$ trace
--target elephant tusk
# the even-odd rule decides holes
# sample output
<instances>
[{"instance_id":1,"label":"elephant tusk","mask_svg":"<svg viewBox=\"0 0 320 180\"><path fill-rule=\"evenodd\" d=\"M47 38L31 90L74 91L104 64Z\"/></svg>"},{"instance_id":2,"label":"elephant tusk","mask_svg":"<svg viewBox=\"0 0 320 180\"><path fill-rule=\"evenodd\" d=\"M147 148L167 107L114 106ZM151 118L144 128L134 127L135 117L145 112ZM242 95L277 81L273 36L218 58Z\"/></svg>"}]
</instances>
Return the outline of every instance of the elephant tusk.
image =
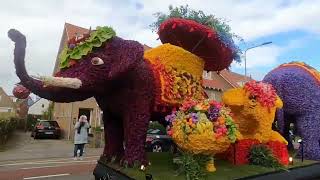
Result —
<instances>
[{"instance_id":1,"label":"elephant tusk","mask_svg":"<svg viewBox=\"0 0 320 180\"><path fill-rule=\"evenodd\" d=\"M82 81L77 78L70 78L58 77L44 76L36 77L36 79L38 79L43 82L44 86L45 87L49 86L60 87L70 88L75 89L79 89L82 85Z\"/></svg>"}]
</instances>

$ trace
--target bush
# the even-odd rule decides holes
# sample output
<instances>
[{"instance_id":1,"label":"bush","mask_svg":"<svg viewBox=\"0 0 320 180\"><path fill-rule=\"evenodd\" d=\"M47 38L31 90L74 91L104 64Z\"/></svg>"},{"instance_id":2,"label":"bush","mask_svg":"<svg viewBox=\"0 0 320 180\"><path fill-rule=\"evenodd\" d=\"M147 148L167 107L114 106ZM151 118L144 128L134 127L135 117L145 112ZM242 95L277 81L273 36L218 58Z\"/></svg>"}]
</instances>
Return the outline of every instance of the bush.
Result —
<instances>
[{"instance_id":1,"label":"bush","mask_svg":"<svg viewBox=\"0 0 320 180\"><path fill-rule=\"evenodd\" d=\"M28 115L27 118L27 129L28 131L32 131L34 128L34 127L36 124L38 120L36 119L42 118L40 116Z\"/></svg>"},{"instance_id":2,"label":"bush","mask_svg":"<svg viewBox=\"0 0 320 180\"><path fill-rule=\"evenodd\" d=\"M207 163L210 159L210 157L203 155L197 155L185 152L181 152L181 154L177 157L173 159L173 163L178 167L177 172L179 174L184 174L187 180L199 180L206 179L206 168L205 168Z\"/></svg>"},{"instance_id":3,"label":"bush","mask_svg":"<svg viewBox=\"0 0 320 180\"><path fill-rule=\"evenodd\" d=\"M15 129L17 128L18 124L18 119L14 117L14 115L10 113L2 113L0 116L0 144L4 144L8 139L8 138Z\"/></svg>"},{"instance_id":4,"label":"bush","mask_svg":"<svg viewBox=\"0 0 320 180\"><path fill-rule=\"evenodd\" d=\"M256 145L252 146L249 152L249 163L253 165L257 165L265 167L273 168L277 169L281 169L283 167L278 161L272 154L272 152L267 146L263 145Z\"/></svg>"}]
</instances>

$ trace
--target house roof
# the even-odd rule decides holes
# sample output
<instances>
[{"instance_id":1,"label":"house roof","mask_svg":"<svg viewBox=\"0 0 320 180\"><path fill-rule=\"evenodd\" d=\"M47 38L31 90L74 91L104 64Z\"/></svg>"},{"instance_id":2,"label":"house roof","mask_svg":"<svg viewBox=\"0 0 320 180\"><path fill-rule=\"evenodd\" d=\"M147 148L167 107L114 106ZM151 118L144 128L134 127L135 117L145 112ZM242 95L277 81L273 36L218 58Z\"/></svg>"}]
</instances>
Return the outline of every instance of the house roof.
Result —
<instances>
[{"instance_id":1,"label":"house roof","mask_svg":"<svg viewBox=\"0 0 320 180\"><path fill-rule=\"evenodd\" d=\"M214 89L220 91L221 91L225 89L225 86L220 82L222 81L215 80L203 79L203 87L210 89Z\"/></svg>"},{"instance_id":2,"label":"house roof","mask_svg":"<svg viewBox=\"0 0 320 180\"><path fill-rule=\"evenodd\" d=\"M144 47L144 51L151 49L153 49L147 45L144 44L143 47Z\"/></svg>"},{"instance_id":3,"label":"house roof","mask_svg":"<svg viewBox=\"0 0 320 180\"><path fill-rule=\"evenodd\" d=\"M229 70L224 70L220 72L220 75L229 82L232 86L237 87L241 86L239 84L239 83L248 82L246 81L254 80L250 77L246 76L233 72Z\"/></svg>"},{"instance_id":4,"label":"house roof","mask_svg":"<svg viewBox=\"0 0 320 180\"><path fill-rule=\"evenodd\" d=\"M90 30L79 26L77 26L69 23L65 23L65 29L67 37L67 40L69 40L77 35L82 35L88 32Z\"/></svg>"},{"instance_id":5,"label":"house roof","mask_svg":"<svg viewBox=\"0 0 320 180\"><path fill-rule=\"evenodd\" d=\"M247 77L234 72L232 72L228 70L223 70L220 72L212 72L212 78L210 79L203 79L203 86L206 88L210 89L214 89L222 91L226 90L226 89L239 87L245 83L246 82L252 80L250 77Z\"/></svg>"},{"instance_id":6,"label":"house roof","mask_svg":"<svg viewBox=\"0 0 320 180\"><path fill-rule=\"evenodd\" d=\"M7 95L5 91L4 91L2 87L0 87L0 107L9 107L14 108L15 106L15 104L9 95Z\"/></svg>"}]
</instances>

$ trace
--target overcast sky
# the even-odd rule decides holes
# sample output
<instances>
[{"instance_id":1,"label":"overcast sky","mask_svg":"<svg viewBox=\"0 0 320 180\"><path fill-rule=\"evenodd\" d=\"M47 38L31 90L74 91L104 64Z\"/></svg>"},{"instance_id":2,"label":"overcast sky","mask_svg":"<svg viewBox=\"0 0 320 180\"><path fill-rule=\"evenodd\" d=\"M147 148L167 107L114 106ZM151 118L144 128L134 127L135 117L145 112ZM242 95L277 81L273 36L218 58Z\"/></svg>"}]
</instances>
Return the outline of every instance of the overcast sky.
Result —
<instances>
[{"instance_id":1,"label":"overcast sky","mask_svg":"<svg viewBox=\"0 0 320 180\"><path fill-rule=\"evenodd\" d=\"M11 28L15 28L27 35L27 46L26 65L29 73L35 75L51 75L65 22L88 28L105 25L112 26L120 37L127 39L133 39L153 47L161 44L157 39L157 34L152 32L149 26L155 19L152 14L159 11L167 12L169 5L183 5L188 4L191 8L200 10L228 20L233 32L243 37L247 44L240 46L244 48L268 41L274 42L270 45L250 50L247 55L248 71L254 78L260 79L269 71L282 63L295 60L304 61L318 69L320 68L319 46L320 42L320 0L222 0L116 0L10 0L1 2L0 11L0 84L10 95L15 82L19 82L15 74L13 62L13 44L7 37L7 31ZM232 66L232 70L244 74L243 63L242 65L236 64Z\"/></svg>"}]
</instances>

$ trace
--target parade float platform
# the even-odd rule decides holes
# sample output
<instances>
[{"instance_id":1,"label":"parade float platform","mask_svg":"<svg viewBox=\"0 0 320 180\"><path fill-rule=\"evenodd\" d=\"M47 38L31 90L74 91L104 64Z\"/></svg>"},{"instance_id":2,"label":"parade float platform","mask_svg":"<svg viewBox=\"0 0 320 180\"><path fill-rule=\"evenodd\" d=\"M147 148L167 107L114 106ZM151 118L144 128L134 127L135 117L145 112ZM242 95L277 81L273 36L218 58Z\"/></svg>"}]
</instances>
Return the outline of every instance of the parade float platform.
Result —
<instances>
[{"instance_id":1,"label":"parade float platform","mask_svg":"<svg viewBox=\"0 0 320 180\"><path fill-rule=\"evenodd\" d=\"M265 179L285 177L299 177L302 179L308 178L306 179L320 178L320 163L316 161L304 160L303 164L300 159L293 159L293 165L289 165L285 170L276 170L271 168L267 168L259 166L249 165L234 165L227 161L223 160L216 159L215 164L217 168L217 171L208 175L206 179L232 180L233 179ZM138 168L124 168L117 165L111 164L106 164L100 161L97 166L94 173L95 175L106 176L110 179L127 180L146 180L146 176L152 177L155 180L185 180L185 176L183 174L179 175L175 172L176 167L172 162L172 154L168 153L149 153L148 155L151 165L144 171L142 171Z\"/></svg>"}]
</instances>

